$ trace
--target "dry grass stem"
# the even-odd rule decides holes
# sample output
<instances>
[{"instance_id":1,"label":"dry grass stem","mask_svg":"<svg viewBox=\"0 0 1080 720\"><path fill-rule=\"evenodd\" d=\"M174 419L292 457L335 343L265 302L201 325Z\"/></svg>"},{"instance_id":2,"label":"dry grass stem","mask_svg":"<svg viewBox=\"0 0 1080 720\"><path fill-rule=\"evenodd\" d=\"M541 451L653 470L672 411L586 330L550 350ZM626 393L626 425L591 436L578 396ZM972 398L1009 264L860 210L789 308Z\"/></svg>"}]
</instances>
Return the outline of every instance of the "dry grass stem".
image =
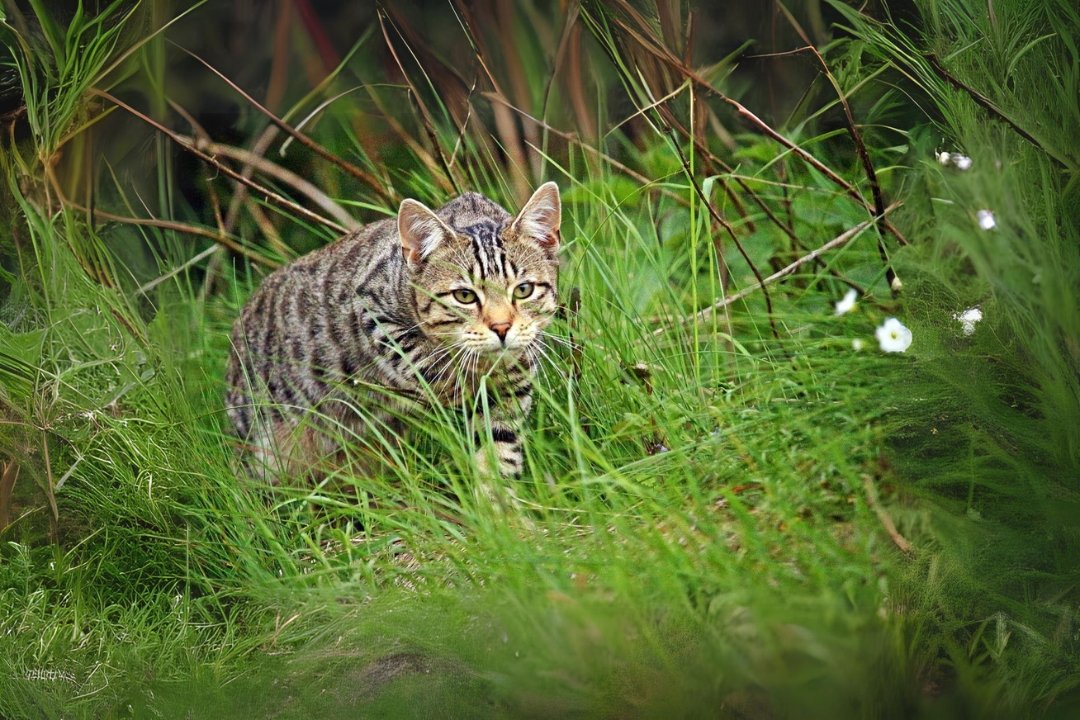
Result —
<instances>
[{"instance_id":1,"label":"dry grass stem","mask_svg":"<svg viewBox=\"0 0 1080 720\"><path fill-rule=\"evenodd\" d=\"M337 221L344 230L351 231L363 226L343 208L316 186L302 177L254 152L228 145L178 135L177 140L187 143L212 156L221 155L241 163L247 168L252 168L262 173L290 186L298 192L304 195Z\"/></svg>"},{"instance_id":2,"label":"dry grass stem","mask_svg":"<svg viewBox=\"0 0 1080 720\"><path fill-rule=\"evenodd\" d=\"M899 532L892 518L885 509L881 506L873 480L869 475L863 475L863 482L868 503L892 541L898 549L905 553L910 553L912 549L911 543Z\"/></svg>"},{"instance_id":3,"label":"dry grass stem","mask_svg":"<svg viewBox=\"0 0 1080 720\"><path fill-rule=\"evenodd\" d=\"M748 296L757 290L774 283L783 278L792 274L805 264L814 260L826 253L845 244L867 229L880 221L881 217L876 217L853 227L816 249L752 286L720 300L696 313L683 321L685 323L703 319L716 310L728 307ZM900 206L901 202L895 202L884 210L887 215ZM661 334L669 328L661 327L653 332L654 336Z\"/></svg>"},{"instance_id":4,"label":"dry grass stem","mask_svg":"<svg viewBox=\"0 0 1080 720\"><path fill-rule=\"evenodd\" d=\"M205 60L185 48L180 48L186 53L212 72L242 97L254 108L268 118L271 122L289 135L302 145L363 183L388 204L394 204L396 199L384 188L387 184L382 180L342 159L303 133L294 128L265 107Z\"/></svg>"},{"instance_id":5,"label":"dry grass stem","mask_svg":"<svg viewBox=\"0 0 1080 720\"><path fill-rule=\"evenodd\" d=\"M240 173L199 149L191 139L176 133L107 92L97 89L91 89L92 93L106 99L147 123L182 147L225 174L261 194L269 201L283 208L318 224L328 227L338 233L343 234L346 228L315 213L269 189L245 177Z\"/></svg>"}]
</instances>

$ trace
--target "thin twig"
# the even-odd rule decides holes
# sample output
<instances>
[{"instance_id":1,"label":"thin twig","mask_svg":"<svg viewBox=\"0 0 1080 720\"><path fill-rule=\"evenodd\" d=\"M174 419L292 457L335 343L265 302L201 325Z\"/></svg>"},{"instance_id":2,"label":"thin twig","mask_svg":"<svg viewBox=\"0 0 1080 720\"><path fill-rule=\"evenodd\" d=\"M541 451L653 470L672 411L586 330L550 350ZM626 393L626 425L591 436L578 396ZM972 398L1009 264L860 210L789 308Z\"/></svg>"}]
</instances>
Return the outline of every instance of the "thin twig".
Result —
<instances>
[{"instance_id":1,"label":"thin twig","mask_svg":"<svg viewBox=\"0 0 1080 720\"><path fill-rule=\"evenodd\" d=\"M552 61L551 70L545 85L540 106L540 114L546 118L551 91L558 76L574 35L574 30L577 25L580 8L580 0L569 3L556 51Z\"/></svg>"},{"instance_id":2,"label":"thin twig","mask_svg":"<svg viewBox=\"0 0 1080 720\"><path fill-rule=\"evenodd\" d=\"M893 542L902 552L909 553L912 549L911 543L901 535L891 517L880 504L872 478L868 475L863 475L863 481L868 503L876 515Z\"/></svg>"},{"instance_id":3,"label":"thin twig","mask_svg":"<svg viewBox=\"0 0 1080 720\"><path fill-rule=\"evenodd\" d=\"M59 514L54 489L54 483L52 466L48 443L48 436L45 430L41 429L41 440L43 452L43 457L45 469L44 488L50 511L50 535L54 543L59 541Z\"/></svg>"},{"instance_id":4,"label":"thin twig","mask_svg":"<svg viewBox=\"0 0 1080 720\"><path fill-rule=\"evenodd\" d=\"M707 173L717 178L727 198L732 202L743 221L748 232L753 233L757 228L738 195L730 186L727 180L732 177L749 196L750 195L767 216L772 220L787 234L793 234L789 228L783 226L764 202L742 182L732 176L732 168L709 150L707 145L696 134L689 131L669 108L662 105L657 108L667 123L675 128L685 137L693 142L696 152L703 160L708 168Z\"/></svg>"},{"instance_id":5,"label":"thin twig","mask_svg":"<svg viewBox=\"0 0 1080 720\"><path fill-rule=\"evenodd\" d=\"M844 189L845 193L857 201L869 211L873 212L874 208L855 187L807 151L786 138L758 117L742 104L722 92L701 76L693 69L685 65L665 48L649 41L619 18L613 18L614 23L618 25L652 55L678 71L711 94L730 106L743 118L762 133L786 148L823 174L833 183ZM899 244L905 245L909 244L905 237L886 220L883 225L896 239Z\"/></svg>"},{"instance_id":6,"label":"thin twig","mask_svg":"<svg viewBox=\"0 0 1080 720\"><path fill-rule=\"evenodd\" d=\"M844 113L846 127L866 175L874 202L875 213L878 217L884 214L885 202L879 181L865 144L856 124L850 105L843 90L821 55L796 19L780 1L776 0L775 5L783 12L791 26L806 44L805 50L810 52L817 60L835 93ZM886 250L880 228L878 227L878 245L879 255L884 263L887 282L894 293L898 290L899 284Z\"/></svg>"},{"instance_id":7,"label":"thin twig","mask_svg":"<svg viewBox=\"0 0 1080 720\"><path fill-rule=\"evenodd\" d=\"M183 263L175 267L168 272L146 283L135 290L133 294L138 295L145 294L162 283L181 273L217 252L221 249L221 245L211 245Z\"/></svg>"},{"instance_id":8,"label":"thin twig","mask_svg":"<svg viewBox=\"0 0 1080 720\"><path fill-rule=\"evenodd\" d=\"M955 88L967 93L979 106L1011 127L1022 137L1027 140L1048 156L1066 168L1070 167L1069 163L1048 148L1009 117L988 98L950 73L941 63L935 54L928 52L925 56L934 71Z\"/></svg>"},{"instance_id":9,"label":"thin twig","mask_svg":"<svg viewBox=\"0 0 1080 720\"><path fill-rule=\"evenodd\" d=\"M483 39L472 30L478 23L474 17L470 4L461 0L453 0L455 13L478 63L483 70L491 84L492 90L489 94L497 95L501 102L500 107L492 107L495 130L493 138L497 137L501 144L502 151L509 157L507 166L518 171L510 174L508 179L514 189L514 193L522 200L529 195L530 185L527 170L531 161L538 155L526 155L525 149L535 150L539 141L535 129L544 127L541 123L521 124L526 136L523 141L512 116L505 109L513 107L497 78L491 71L484 57L485 53L481 47ZM522 118L534 119L530 113L521 113Z\"/></svg>"},{"instance_id":10,"label":"thin twig","mask_svg":"<svg viewBox=\"0 0 1080 720\"><path fill-rule=\"evenodd\" d=\"M204 227L172 221L153 218L142 218L118 215L97 209L92 210L79 204L61 197L61 202L65 205L87 214L91 214L95 220L100 220L153 227L209 238L235 252L255 262L271 269L277 268L279 264L252 251L237 243L234 239Z\"/></svg>"},{"instance_id":11,"label":"thin twig","mask_svg":"<svg viewBox=\"0 0 1080 720\"><path fill-rule=\"evenodd\" d=\"M119 215L85 206L67 198L62 191L59 183L47 168L47 177L62 206L69 207L87 215L93 223L100 220L126 224L156 227L208 238L249 259L272 269L280 265L249 250L224 233L212 231L206 228L174 221L151 218L142 218Z\"/></svg>"},{"instance_id":12,"label":"thin twig","mask_svg":"<svg viewBox=\"0 0 1080 720\"><path fill-rule=\"evenodd\" d=\"M200 302L205 302L214 284L222 262L222 254L214 254L206 266L198 297ZM226 234L222 216L220 199L213 185L212 179L207 175L204 179L206 190L211 203L214 218L219 234ZM205 174L207 169L203 168Z\"/></svg>"},{"instance_id":13,"label":"thin twig","mask_svg":"<svg viewBox=\"0 0 1080 720\"><path fill-rule=\"evenodd\" d=\"M786 235L796 249L805 251L805 247L796 234L790 222L786 223L782 221L759 194L750 187L745 178L735 173L733 168L710 151L707 145L693 138L697 153L712 169L712 174L734 181L754 202L772 223ZM723 188L727 197L734 201L750 232L754 230L752 218L744 210L737 195L725 181ZM818 264L837 280L858 291L860 295L866 293L862 286L818 260ZM666 120L673 125L686 137L692 136L668 108L661 106L657 108L663 113ZM786 198L787 184L780 184ZM769 182L758 178L750 178L756 182ZM786 202L787 208L790 217L790 202Z\"/></svg>"},{"instance_id":14,"label":"thin twig","mask_svg":"<svg viewBox=\"0 0 1080 720\"><path fill-rule=\"evenodd\" d=\"M208 69L222 80L257 110L263 114L273 123L304 146L326 160L367 185L385 202L394 205L394 198L385 190L381 181L362 169L336 156L320 144L305 134L295 129L264 106L209 63L191 51L181 47L182 50Z\"/></svg>"},{"instance_id":15,"label":"thin twig","mask_svg":"<svg viewBox=\"0 0 1080 720\"><path fill-rule=\"evenodd\" d=\"M382 119L398 138L404 146L408 148L430 172L433 180L440 185L440 189L447 193L453 192L453 187L449 181L439 170L438 165L430 153L395 117L393 112L387 108L373 86L369 84L364 87L381 115ZM408 86L398 86L408 92Z\"/></svg>"},{"instance_id":16,"label":"thin twig","mask_svg":"<svg viewBox=\"0 0 1080 720\"><path fill-rule=\"evenodd\" d=\"M262 236L266 238L268 244L283 258L291 259L296 257L296 251L285 243L280 234L267 215L260 204L249 196L244 202L244 206L257 226Z\"/></svg>"},{"instance_id":17,"label":"thin twig","mask_svg":"<svg viewBox=\"0 0 1080 720\"><path fill-rule=\"evenodd\" d=\"M539 127L568 142L575 144L580 148L596 156L602 161L640 183L643 188L658 192L670 198L679 204L685 206L689 204L686 198L664 187L658 185L652 180L617 160L600 150L590 145L574 134L560 130L516 107L504 97L489 92L485 92L481 95L490 100L494 100L504 105L514 112L536 123Z\"/></svg>"},{"instance_id":18,"label":"thin twig","mask_svg":"<svg viewBox=\"0 0 1080 720\"><path fill-rule=\"evenodd\" d=\"M766 305L766 313L773 336L779 340L779 332L775 322L771 297L765 288L767 284L760 272L742 244L730 223L721 216L703 190L695 180L688 159L679 144L674 130L669 127L672 145L675 149L682 164L690 185L694 190L700 201L704 205L714 222L724 228L749 267L763 293Z\"/></svg>"},{"instance_id":19,"label":"thin twig","mask_svg":"<svg viewBox=\"0 0 1080 720\"><path fill-rule=\"evenodd\" d=\"M727 307L748 296L753 292L792 274L803 265L814 260L823 254L845 244L860 234L869 227L883 220L884 215L874 217L855 226L811 252L801 257L787 266L752 286L720 300L683 320L683 324L703 319L716 310ZM885 216L901 205L901 202L896 202L885 209ZM654 331L652 335L659 335L669 328L661 327Z\"/></svg>"},{"instance_id":20,"label":"thin twig","mask_svg":"<svg viewBox=\"0 0 1080 720\"><path fill-rule=\"evenodd\" d=\"M377 14L385 43L399 71L409 87L409 97L419 114L422 125L442 169L457 195L462 192L456 177L449 164L434 129L434 120L422 97L406 71L389 36L386 25L389 18L380 9ZM408 48L408 44L398 30L398 35Z\"/></svg>"},{"instance_id":21,"label":"thin twig","mask_svg":"<svg viewBox=\"0 0 1080 720\"><path fill-rule=\"evenodd\" d=\"M244 184L262 195L268 200L309 220L330 228L341 234L345 234L346 228L321 216L251 180L227 165L218 161L198 148L190 139L176 133L107 92L92 88L90 92L106 99L147 123L182 147L235 180Z\"/></svg>"},{"instance_id":22,"label":"thin twig","mask_svg":"<svg viewBox=\"0 0 1080 720\"><path fill-rule=\"evenodd\" d=\"M309 181L254 152L233 146L206 141L200 138L190 138L178 135L179 140L188 142L198 149L211 155L222 155L285 183L308 198L336 220L349 232L362 226L343 208Z\"/></svg>"},{"instance_id":23,"label":"thin twig","mask_svg":"<svg viewBox=\"0 0 1080 720\"><path fill-rule=\"evenodd\" d=\"M455 144L448 162L448 167L453 169L458 151L463 146L469 123L472 117L472 98L477 86L478 78L474 77L473 83L470 87L465 101L466 111L466 115L460 126L457 138Z\"/></svg>"},{"instance_id":24,"label":"thin twig","mask_svg":"<svg viewBox=\"0 0 1080 720\"><path fill-rule=\"evenodd\" d=\"M249 197L246 186L236 182L224 219L224 226L229 233L234 229L239 218L241 209L246 203ZM281 130L273 125L268 125L253 143L250 151L251 155L263 157ZM245 163L241 168L241 173L244 177L251 178L255 170L253 166ZM205 137L205 142L212 142L212 138Z\"/></svg>"}]
</instances>

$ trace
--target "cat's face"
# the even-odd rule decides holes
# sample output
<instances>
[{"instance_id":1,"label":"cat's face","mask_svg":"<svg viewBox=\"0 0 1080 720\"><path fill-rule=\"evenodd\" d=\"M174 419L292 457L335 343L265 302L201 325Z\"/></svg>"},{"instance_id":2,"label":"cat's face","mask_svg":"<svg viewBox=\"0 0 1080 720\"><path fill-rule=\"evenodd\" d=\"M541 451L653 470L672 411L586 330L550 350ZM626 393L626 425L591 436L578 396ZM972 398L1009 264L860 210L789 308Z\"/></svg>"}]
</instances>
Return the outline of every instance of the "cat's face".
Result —
<instances>
[{"instance_id":1,"label":"cat's face","mask_svg":"<svg viewBox=\"0 0 1080 720\"><path fill-rule=\"evenodd\" d=\"M468 226L451 228L421 204L406 200L399 215L399 230L412 278L417 313L424 332L453 350L463 350L463 357L506 354L520 356L536 343L556 311L557 252L561 211L557 187L551 182L539 188L516 219L471 217Z\"/></svg>"}]
</instances>

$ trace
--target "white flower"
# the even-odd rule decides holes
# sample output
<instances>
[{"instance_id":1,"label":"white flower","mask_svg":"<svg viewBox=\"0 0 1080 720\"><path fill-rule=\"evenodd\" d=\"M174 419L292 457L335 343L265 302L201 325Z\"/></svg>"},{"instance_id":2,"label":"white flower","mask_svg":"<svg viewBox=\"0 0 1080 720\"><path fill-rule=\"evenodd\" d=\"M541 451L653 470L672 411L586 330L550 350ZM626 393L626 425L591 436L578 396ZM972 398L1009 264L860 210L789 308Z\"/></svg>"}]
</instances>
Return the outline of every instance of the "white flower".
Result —
<instances>
[{"instance_id":1,"label":"white flower","mask_svg":"<svg viewBox=\"0 0 1080 720\"><path fill-rule=\"evenodd\" d=\"M968 171L973 165L973 160L968 156L959 153L937 152L935 156L938 163L943 166L952 166L961 171Z\"/></svg>"},{"instance_id":2,"label":"white flower","mask_svg":"<svg viewBox=\"0 0 1080 720\"><path fill-rule=\"evenodd\" d=\"M863 350L865 346L865 342L860 338L856 338L852 340L852 349L857 352Z\"/></svg>"},{"instance_id":3,"label":"white flower","mask_svg":"<svg viewBox=\"0 0 1080 720\"><path fill-rule=\"evenodd\" d=\"M987 209L977 210L976 216L978 223L981 229L988 231L996 227L996 221L993 212Z\"/></svg>"},{"instance_id":4,"label":"white flower","mask_svg":"<svg viewBox=\"0 0 1080 720\"><path fill-rule=\"evenodd\" d=\"M962 323L962 331L965 336L969 336L973 334L975 330L975 324L983 319L983 312L977 307L967 308L963 313L953 315L954 319Z\"/></svg>"},{"instance_id":5,"label":"white flower","mask_svg":"<svg viewBox=\"0 0 1080 720\"><path fill-rule=\"evenodd\" d=\"M912 332L895 318L887 318L883 324L876 329L876 337L879 342L881 350L888 353L899 352L905 352L910 346L912 342Z\"/></svg>"},{"instance_id":6,"label":"white flower","mask_svg":"<svg viewBox=\"0 0 1080 720\"><path fill-rule=\"evenodd\" d=\"M854 308L856 304L857 291L853 289L849 289L841 300L835 303L835 315L838 316L845 314Z\"/></svg>"}]
</instances>

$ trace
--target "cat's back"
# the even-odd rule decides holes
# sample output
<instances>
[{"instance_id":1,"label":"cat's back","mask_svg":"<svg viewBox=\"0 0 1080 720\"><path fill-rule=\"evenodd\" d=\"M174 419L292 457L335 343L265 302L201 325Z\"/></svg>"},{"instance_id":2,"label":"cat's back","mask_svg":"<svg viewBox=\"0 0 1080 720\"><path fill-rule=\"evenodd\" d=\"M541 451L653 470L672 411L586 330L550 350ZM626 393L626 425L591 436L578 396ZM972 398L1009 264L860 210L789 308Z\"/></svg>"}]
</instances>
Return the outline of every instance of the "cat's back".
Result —
<instances>
[{"instance_id":1,"label":"cat's back","mask_svg":"<svg viewBox=\"0 0 1080 720\"><path fill-rule=\"evenodd\" d=\"M339 365L350 371L358 361L354 352L343 353L342 349L351 339L347 335L358 287L384 285L395 267L400 252L395 221L391 218L373 223L288 263L267 276L247 301L232 328L230 361L227 372L228 402L233 407L250 405L252 387L265 386L272 398L297 406L312 406L327 390L323 371ZM249 423L243 412L233 412L234 425L242 432Z\"/></svg>"},{"instance_id":2,"label":"cat's back","mask_svg":"<svg viewBox=\"0 0 1080 720\"><path fill-rule=\"evenodd\" d=\"M260 315L259 302L260 296L277 294L289 286L294 290L302 290L319 295L341 290L343 285L352 285L355 278L364 274L365 269L390 256L397 247L396 225L392 217L365 226L305 255L300 257L281 267L265 278L246 304L242 315L255 316Z\"/></svg>"}]
</instances>

